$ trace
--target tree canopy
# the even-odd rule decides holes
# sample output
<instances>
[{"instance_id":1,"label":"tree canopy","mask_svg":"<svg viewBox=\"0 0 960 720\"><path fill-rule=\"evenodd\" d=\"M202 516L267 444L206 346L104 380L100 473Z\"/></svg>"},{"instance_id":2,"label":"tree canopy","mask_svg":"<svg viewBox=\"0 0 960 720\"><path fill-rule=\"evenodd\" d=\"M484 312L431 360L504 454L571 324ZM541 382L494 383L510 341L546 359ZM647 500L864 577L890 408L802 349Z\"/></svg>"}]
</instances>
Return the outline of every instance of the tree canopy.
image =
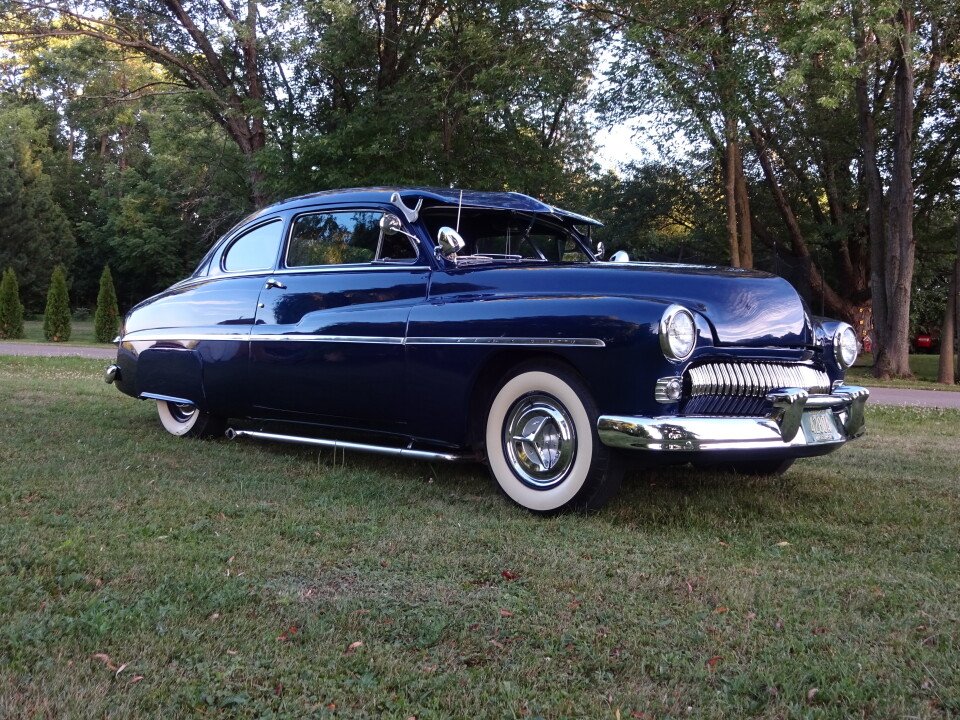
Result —
<instances>
[{"instance_id":1,"label":"tree canopy","mask_svg":"<svg viewBox=\"0 0 960 720\"><path fill-rule=\"evenodd\" d=\"M252 209L289 195L335 187L388 184L445 185L522 191L595 214L608 224L596 237L637 257L719 263L772 270L790 279L815 310L843 318L876 339L881 373L904 375L910 323L929 326L943 306L943 270L952 263L954 217L960 212L959 17L945 0L859 0L851 4L829 0L692 2L512 0L384 0L378 4L347 0L160 0L1 0L0 13L0 266L15 268L28 312L39 311L51 267L65 263L77 302L92 306L104 264L114 270L119 305L124 308L186 274L215 237ZM640 116L648 117L657 156L608 169L597 166L595 131Z\"/></svg>"}]
</instances>

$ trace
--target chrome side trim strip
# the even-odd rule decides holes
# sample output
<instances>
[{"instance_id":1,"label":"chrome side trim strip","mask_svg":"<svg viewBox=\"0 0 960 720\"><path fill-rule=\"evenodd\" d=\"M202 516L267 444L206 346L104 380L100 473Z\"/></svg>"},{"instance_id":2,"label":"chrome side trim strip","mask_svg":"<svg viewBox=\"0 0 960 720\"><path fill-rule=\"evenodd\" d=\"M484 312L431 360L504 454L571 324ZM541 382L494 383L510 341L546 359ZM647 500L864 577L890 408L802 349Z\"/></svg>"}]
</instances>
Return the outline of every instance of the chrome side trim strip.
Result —
<instances>
[{"instance_id":1,"label":"chrome side trim strip","mask_svg":"<svg viewBox=\"0 0 960 720\"><path fill-rule=\"evenodd\" d=\"M605 342L597 338L560 338L538 337L408 337L404 344L423 345L495 345L518 346L547 346L605 347Z\"/></svg>"},{"instance_id":2,"label":"chrome side trim strip","mask_svg":"<svg viewBox=\"0 0 960 720\"><path fill-rule=\"evenodd\" d=\"M244 437L288 443L355 451L425 460L462 461L470 458L460 454L417 450L410 448L401 448L307 437L228 428L226 432L226 438L231 439Z\"/></svg>"},{"instance_id":3,"label":"chrome side trim strip","mask_svg":"<svg viewBox=\"0 0 960 720\"><path fill-rule=\"evenodd\" d=\"M252 334L248 331L241 333L179 332L168 330L145 330L128 333L123 339L124 343L149 341L156 342L237 341L264 342L310 342L421 345L490 345L536 347L605 347L605 341L595 338L504 337L402 337L392 336L280 334Z\"/></svg>"},{"instance_id":4,"label":"chrome side trim strip","mask_svg":"<svg viewBox=\"0 0 960 720\"><path fill-rule=\"evenodd\" d=\"M122 340L123 344L134 342L185 342L205 340L214 341L218 340L227 341L246 341L250 339L249 331L228 333L192 332L188 331L178 332L174 329L166 329L162 330L151 330L135 331L125 334Z\"/></svg>"},{"instance_id":5,"label":"chrome side trim strip","mask_svg":"<svg viewBox=\"0 0 960 720\"><path fill-rule=\"evenodd\" d=\"M317 342L340 343L369 344L393 344L402 345L404 341L403 337L380 336L324 335L296 335L274 334L253 334L248 339L253 342Z\"/></svg>"}]
</instances>

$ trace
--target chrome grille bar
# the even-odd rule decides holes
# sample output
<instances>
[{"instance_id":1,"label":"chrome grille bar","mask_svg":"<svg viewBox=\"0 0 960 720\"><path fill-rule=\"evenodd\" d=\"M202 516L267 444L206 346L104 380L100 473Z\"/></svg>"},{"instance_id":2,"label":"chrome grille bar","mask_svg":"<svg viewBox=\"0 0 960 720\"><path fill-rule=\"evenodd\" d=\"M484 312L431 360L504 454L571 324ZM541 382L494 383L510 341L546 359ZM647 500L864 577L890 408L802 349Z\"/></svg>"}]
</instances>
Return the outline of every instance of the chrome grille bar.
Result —
<instances>
[{"instance_id":1,"label":"chrome grille bar","mask_svg":"<svg viewBox=\"0 0 960 720\"><path fill-rule=\"evenodd\" d=\"M830 393L831 383L826 373L808 365L765 362L711 362L688 369L691 397L710 395L748 397L764 397L772 390L789 387L802 388L813 394Z\"/></svg>"}]
</instances>

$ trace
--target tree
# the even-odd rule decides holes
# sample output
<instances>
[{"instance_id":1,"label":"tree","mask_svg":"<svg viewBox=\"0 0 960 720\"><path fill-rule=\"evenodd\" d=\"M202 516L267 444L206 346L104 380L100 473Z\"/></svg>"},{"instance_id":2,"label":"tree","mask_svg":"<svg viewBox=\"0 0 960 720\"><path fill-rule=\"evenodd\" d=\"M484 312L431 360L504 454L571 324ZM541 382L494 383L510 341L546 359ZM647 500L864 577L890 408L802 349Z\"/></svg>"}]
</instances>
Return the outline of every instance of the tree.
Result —
<instances>
[{"instance_id":1,"label":"tree","mask_svg":"<svg viewBox=\"0 0 960 720\"><path fill-rule=\"evenodd\" d=\"M788 4L760 0L669 6L612 0L590 9L623 38L623 51L613 64L606 111L625 113L667 107L679 128L721 154L731 252L734 256L734 211L737 207L736 147L731 147L741 127L748 133L756 161L744 166L744 177L767 190L750 194L750 232L776 253L787 252L803 267L803 284L808 286L827 312L850 322L864 335L872 325L876 329L877 375L908 375L910 307L916 248L915 211L928 212L951 185L944 176L955 172L960 136L955 126L956 76L940 69L957 52L959 24L949 3L936 0L838 3L833 0L805 0ZM784 243L778 242L777 224L786 230Z\"/></svg>"},{"instance_id":2,"label":"tree","mask_svg":"<svg viewBox=\"0 0 960 720\"><path fill-rule=\"evenodd\" d=\"M99 0L84 4L59 1L12 0L0 34L20 46L56 38L86 37L132 52L164 68L168 76L126 90L127 99L158 91L188 93L202 110L226 131L246 160L250 199L256 208L268 203L260 154L267 144L266 104L280 104L277 98L267 98L276 84L267 72L271 66L282 74L282 66L265 62L262 53L269 41L262 38L286 19L282 12L261 13L259 1L232 2L225 0L186 3L181 0Z\"/></svg>"},{"instance_id":3,"label":"tree","mask_svg":"<svg viewBox=\"0 0 960 720\"><path fill-rule=\"evenodd\" d=\"M0 338L21 338L24 334L23 317L24 309L20 300L19 291L16 275L12 267L8 267L4 272L0 284Z\"/></svg>"},{"instance_id":4,"label":"tree","mask_svg":"<svg viewBox=\"0 0 960 720\"><path fill-rule=\"evenodd\" d=\"M57 265L52 274L44 317L44 334L47 340L55 342L65 342L69 340L71 333L71 311L65 269L62 265Z\"/></svg>"},{"instance_id":5,"label":"tree","mask_svg":"<svg viewBox=\"0 0 960 720\"><path fill-rule=\"evenodd\" d=\"M97 342L111 342L119 330L119 312L116 294L109 265L106 265L103 270L100 280L100 287L98 295L94 321L95 338Z\"/></svg>"},{"instance_id":6,"label":"tree","mask_svg":"<svg viewBox=\"0 0 960 720\"><path fill-rule=\"evenodd\" d=\"M298 147L311 187L333 187L356 184L451 184L549 195L556 200L569 188L571 178L586 176L590 144L586 107L589 80L596 53L594 23L574 23L551 1L390 0L381 4L354 1L306 5L309 35L315 38L298 64L296 83L319 90L313 124Z\"/></svg>"},{"instance_id":7,"label":"tree","mask_svg":"<svg viewBox=\"0 0 960 720\"><path fill-rule=\"evenodd\" d=\"M49 268L59 263L69 263L75 251L74 237L68 222L54 196L52 179L46 170L51 154L48 131L43 125L40 109L35 106L16 106L0 98L0 267L13 267L24 290L25 305L34 312L41 307L43 280L40 274L43 268Z\"/></svg>"}]
</instances>

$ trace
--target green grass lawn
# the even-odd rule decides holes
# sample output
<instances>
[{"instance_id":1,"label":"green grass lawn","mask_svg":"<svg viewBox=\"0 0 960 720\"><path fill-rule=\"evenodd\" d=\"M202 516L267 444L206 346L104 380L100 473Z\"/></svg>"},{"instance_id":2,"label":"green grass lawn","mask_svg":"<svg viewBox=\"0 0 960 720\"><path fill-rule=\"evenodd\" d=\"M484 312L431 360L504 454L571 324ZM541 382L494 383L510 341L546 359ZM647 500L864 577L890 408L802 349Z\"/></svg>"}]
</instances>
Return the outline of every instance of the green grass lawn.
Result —
<instances>
[{"instance_id":1,"label":"green grass lawn","mask_svg":"<svg viewBox=\"0 0 960 720\"><path fill-rule=\"evenodd\" d=\"M94 345L106 347L106 344L96 342L94 332L94 320L87 320L83 321L73 320L71 324L71 339L65 344L74 345ZM35 342L48 342L44 335L42 320L25 320L24 325L24 341Z\"/></svg>"},{"instance_id":2,"label":"green grass lawn","mask_svg":"<svg viewBox=\"0 0 960 720\"><path fill-rule=\"evenodd\" d=\"M873 376L872 370L873 358L871 354L862 354L854 367L850 368L847 373L848 381L870 386L883 387L924 389L935 390L960 391L960 385L937 384L939 354L911 354L910 359L911 369L915 378L907 380L892 379L888 380L881 380Z\"/></svg>"},{"instance_id":3,"label":"green grass lawn","mask_svg":"<svg viewBox=\"0 0 960 720\"><path fill-rule=\"evenodd\" d=\"M868 436L830 457L800 462L781 479L747 479L689 471L633 472L617 502L601 513L541 519L511 507L494 493L480 466L439 466L350 454L342 458L293 446L181 440L163 433L150 405L125 397L101 381L102 362L68 358L0 358L0 717L143 717L520 718L957 717L960 708L960 412L873 408Z\"/></svg>"}]
</instances>

